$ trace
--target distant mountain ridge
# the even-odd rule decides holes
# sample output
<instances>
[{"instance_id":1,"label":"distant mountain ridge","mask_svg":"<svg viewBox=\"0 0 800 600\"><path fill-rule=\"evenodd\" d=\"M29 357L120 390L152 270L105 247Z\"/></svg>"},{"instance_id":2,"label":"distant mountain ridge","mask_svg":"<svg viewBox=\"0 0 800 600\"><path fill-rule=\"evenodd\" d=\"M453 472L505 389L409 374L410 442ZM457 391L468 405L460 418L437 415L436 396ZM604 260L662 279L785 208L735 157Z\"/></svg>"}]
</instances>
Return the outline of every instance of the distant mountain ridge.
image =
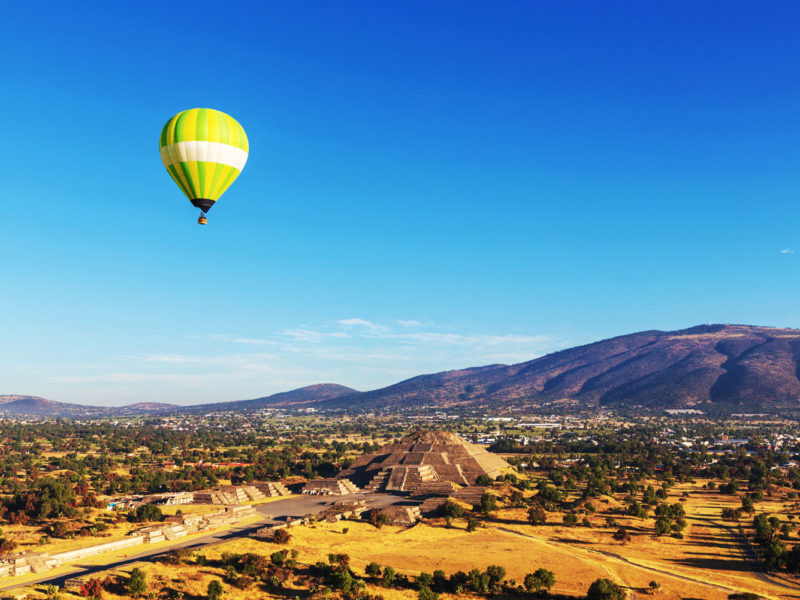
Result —
<instances>
[{"instance_id":1,"label":"distant mountain ridge","mask_svg":"<svg viewBox=\"0 0 800 600\"><path fill-rule=\"evenodd\" d=\"M0 395L0 416L7 415L56 416L74 417L85 416L97 416L108 410L102 407L90 406L57 402L36 396L16 395Z\"/></svg>"},{"instance_id":2,"label":"distant mountain ridge","mask_svg":"<svg viewBox=\"0 0 800 600\"><path fill-rule=\"evenodd\" d=\"M474 407L539 406L543 404L565 402L587 407L642 407L650 409L687 408L702 405L717 406L747 412L786 408L800 409L800 330L741 325L704 325L676 331L651 330L624 335L553 353L533 360L513 365L491 365L417 376L381 389L363 392L335 384L319 384L256 399L183 407L146 403L115 409L65 404L29 396L0 396L0 414L31 414L57 416L185 411L202 412L282 407L344 408L358 410L405 409L419 407Z\"/></svg>"},{"instance_id":3,"label":"distant mountain ridge","mask_svg":"<svg viewBox=\"0 0 800 600\"><path fill-rule=\"evenodd\" d=\"M195 412L205 412L235 410L248 410L269 407L294 407L322 402L347 394L359 394L354 389L336 384L315 384L309 386L256 399L187 406L156 402L142 402L120 407L110 407L92 406L58 402L34 396L14 395L0 395L0 415L63 417L77 418L82 417L106 417L190 411Z\"/></svg>"},{"instance_id":4,"label":"distant mountain ridge","mask_svg":"<svg viewBox=\"0 0 800 600\"><path fill-rule=\"evenodd\" d=\"M781 406L800 408L800 330L738 325L702 325L679 331L646 331L621 336L561 351L516 365L495 365L419 376L388 387L351 397L345 396L329 401L324 405L372 408L402 408L417 405L452 406L500 406L571 400L586 406L639 406L649 408L686 408L706 403L749 410Z\"/></svg>"},{"instance_id":5,"label":"distant mountain ridge","mask_svg":"<svg viewBox=\"0 0 800 600\"><path fill-rule=\"evenodd\" d=\"M270 407L296 407L317 404L344 396L358 395L360 392L351 388L336 384L325 383L316 384L285 392L281 392L268 396L248 400L232 401L218 403L195 405L181 408L184 410L203 411L246 410Z\"/></svg>"}]
</instances>

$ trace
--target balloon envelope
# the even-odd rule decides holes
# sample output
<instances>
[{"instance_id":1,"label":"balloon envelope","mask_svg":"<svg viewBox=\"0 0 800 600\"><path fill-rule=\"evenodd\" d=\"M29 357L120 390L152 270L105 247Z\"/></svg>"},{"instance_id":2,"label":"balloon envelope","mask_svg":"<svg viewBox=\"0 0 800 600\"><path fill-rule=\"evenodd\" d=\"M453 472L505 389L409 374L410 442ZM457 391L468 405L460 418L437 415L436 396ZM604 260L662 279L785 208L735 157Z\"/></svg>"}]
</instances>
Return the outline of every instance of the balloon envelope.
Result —
<instances>
[{"instance_id":1,"label":"balloon envelope","mask_svg":"<svg viewBox=\"0 0 800 600\"><path fill-rule=\"evenodd\" d=\"M248 156L249 144L243 128L235 119L220 111L204 108L196 108L180 112L167 121L161 132L159 147L162 160L169 174L193 204L206 213L238 176L245 164Z\"/></svg>"}]
</instances>

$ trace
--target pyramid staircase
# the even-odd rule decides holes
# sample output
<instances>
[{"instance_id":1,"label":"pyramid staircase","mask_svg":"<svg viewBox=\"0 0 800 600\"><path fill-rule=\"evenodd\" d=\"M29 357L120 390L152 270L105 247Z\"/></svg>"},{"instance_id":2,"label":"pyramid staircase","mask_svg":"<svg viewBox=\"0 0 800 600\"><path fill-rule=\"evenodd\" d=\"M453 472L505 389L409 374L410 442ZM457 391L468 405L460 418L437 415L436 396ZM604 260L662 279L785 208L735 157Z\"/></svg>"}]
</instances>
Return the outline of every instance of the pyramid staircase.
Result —
<instances>
[{"instance_id":1,"label":"pyramid staircase","mask_svg":"<svg viewBox=\"0 0 800 600\"><path fill-rule=\"evenodd\" d=\"M385 490L390 471L386 469L382 469L377 473L376 473L364 489L369 492L380 492Z\"/></svg>"},{"instance_id":2,"label":"pyramid staircase","mask_svg":"<svg viewBox=\"0 0 800 600\"><path fill-rule=\"evenodd\" d=\"M225 504L244 504L250 500L245 490L240 486L224 486L220 488L220 493L226 501Z\"/></svg>"},{"instance_id":3,"label":"pyramid staircase","mask_svg":"<svg viewBox=\"0 0 800 600\"><path fill-rule=\"evenodd\" d=\"M263 496L268 497L286 496L290 494L289 490L280 482L261 482L258 481L252 482L251 486L254 487L261 492Z\"/></svg>"}]
</instances>

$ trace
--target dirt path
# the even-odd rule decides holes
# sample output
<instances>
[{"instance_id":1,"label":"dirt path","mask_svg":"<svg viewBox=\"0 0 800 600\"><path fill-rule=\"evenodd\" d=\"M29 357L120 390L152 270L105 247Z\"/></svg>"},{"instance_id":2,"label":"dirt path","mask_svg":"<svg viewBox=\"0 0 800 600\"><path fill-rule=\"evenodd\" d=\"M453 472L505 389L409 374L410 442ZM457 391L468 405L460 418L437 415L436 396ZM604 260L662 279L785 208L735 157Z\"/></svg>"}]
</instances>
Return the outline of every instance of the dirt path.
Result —
<instances>
[{"instance_id":1,"label":"dirt path","mask_svg":"<svg viewBox=\"0 0 800 600\"><path fill-rule=\"evenodd\" d=\"M597 554L636 568L649 572L663 575L680 580L728 592L741 592L741 589L713 583L653 567L643 565L633 562L626 558L620 555L615 553L597 549L580 549L576 548L570 544L554 541L543 537L535 536L502 527L496 528L502 532L536 540L542 542L568 548L570 549L574 558L582 558L577 554L581 552L592 554Z\"/></svg>"},{"instance_id":2,"label":"dirt path","mask_svg":"<svg viewBox=\"0 0 800 600\"><path fill-rule=\"evenodd\" d=\"M728 531L732 538L736 540L746 561L750 564L751 571L763 582L796 592L800 591L800 585L779 579L769 575L763 571L760 563L752 548L740 530L709 518L695 518L699 520L703 520Z\"/></svg>"}]
</instances>

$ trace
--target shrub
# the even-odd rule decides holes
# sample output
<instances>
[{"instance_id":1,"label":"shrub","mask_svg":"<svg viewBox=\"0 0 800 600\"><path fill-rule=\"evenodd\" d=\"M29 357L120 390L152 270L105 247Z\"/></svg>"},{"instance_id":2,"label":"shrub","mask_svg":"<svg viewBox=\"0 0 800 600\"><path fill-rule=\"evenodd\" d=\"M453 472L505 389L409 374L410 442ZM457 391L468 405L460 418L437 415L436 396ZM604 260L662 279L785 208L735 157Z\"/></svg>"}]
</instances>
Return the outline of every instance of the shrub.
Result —
<instances>
[{"instance_id":1,"label":"shrub","mask_svg":"<svg viewBox=\"0 0 800 600\"><path fill-rule=\"evenodd\" d=\"M481 497L480 505L483 513L487 515L496 510L497 508L497 497L492 493L488 491L484 491Z\"/></svg>"},{"instance_id":2,"label":"shrub","mask_svg":"<svg viewBox=\"0 0 800 600\"><path fill-rule=\"evenodd\" d=\"M66 538L70 535L72 531L72 527L65 521L60 520L53 523L48 527L48 531L49 535L59 538Z\"/></svg>"},{"instance_id":3,"label":"shrub","mask_svg":"<svg viewBox=\"0 0 800 600\"><path fill-rule=\"evenodd\" d=\"M135 519L140 522L150 522L161 521L163 518L162 511L155 504L143 504L136 508Z\"/></svg>"},{"instance_id":4,"label":"shrub","mask_svg":"<svg viewBox=\"0 0 800 600\"><path fill-rule=\"evenodd\" d=\"M208 584L207 593L209 600L218 600L222 597L223 589L221 582L215 579Z\"/></svg>"},{"instance_id":5,"label":"shrub","mask_svg":"<svg viewBox=\"0 0 800 600\"><path fill-rule=\"evenodd\" d=\"M418 592L418 600L438 600L439 596L436 592L432 591L430 587L422 585Z\"/></svg>"},{"instance_id":6,"label":"shrub","mask_svg":"<svg viewBox=\"0 0 800 600\"><path fill-rule=\"evenodd\" d=\"M59 589L56 585L49 584L44 587L44 592L46 596L50 599L54 600L58 600L59 597L58 594Z\"/></svg>"},{"instance_id":7,"label":"shrub","mask_svg":"<svg viewBox=\"0 0 800 600\"><path fill-rule=\"evenodd\" d=\"M563 516L563 524L568 527L573 527L577 525L578 519L576 515L572 513L565 513Z\"/></svg>"},{"instance_id":8,"label":"shrub","mask_svg":"<svg viewBox=\"0 0 800 600\"><path fill-rule=\"evenodd\" d=\"M625 596L624 589L609 579L605 578L601 578L595 580L590 586L587 592L587 596L588 600L623 600Z\"/></svg>"},{"instance_id":9,"label":"shrub","mask_svg":"<svg viewBox=\"0 0 800 600\"><path fill-rule=\"evenodd\" d=\"M464 516L465 510L461 505L451 500L447 500L442 506L441 510L444 516L452 518L461 518Z\"/></svg>"},{"instance_id":10,"label":"shrub","mask_svg":"<svg viewBox=\"0 0 800 600\"><path fill-rule=\"evenodd\" d=\"M384 587L389 587L393 584L397 577L395 570L391 566L386 566L383 571L382 579L382 583Z\"/></svg>"},{"instance_id":11,"label":"shrub","mask_svg":"<svg viewBox=\"0 0 800 600\"><path fill-rule=\"evenodd\" d=\"M545 525L547 517L546 512L542 506L538 504L535 504L529 508L527 514L529 523L533 525Z\"/></svg>"},{"instance_id":12,"label":"shrub","mask_svg":"<svg viewBox=\"0 0 800 600\"><path fill-rule=\"evenodd\" d=\"M667 519L659 518L655 524L655 531L656 535L660 536L667 535L670 531L670 523Z\"/></svg>"},{"instance_id":13,"label":"shrub","mask_svg":"<svg viewBox=\"0 0 800 600\"><path fill-rule=\"evenodd\" d=\"M630 535L628 531L625 527L620 527L612 536L614 540L625 542L630 541Z\"/></svg>"},{"instance_id":14,"label":"shrub","mask_svg":"<svg viewBox=\"0 0 800 600\"><path fill-rule=\"evenodd\" d=\"M534 591L541 592L547 592L555 583L555 576L553 572L539 567L534 573L530 573L525 576L524 583L525 589L530 592Z\"/></svg>"},{"instance_id":15,"label":"shrub","mask_svg":"<svg viewBox=\"0 0 800 600\"><path fill-rule=\"evenodd\" d=\"M438 569L433 572L433 583L439 590L443 590L447 583L447 576L443 570Z\"/></svg>"},{"instance_id":16,"label":"shrub","mask_svg":"<svg viewBox=\"0 0 800 600\"><path fill-rule=\"evenodd\" d=\"M488 575L491 582L496 584L500 582L505 578L506 572L505 568L501 566L497 565L489 565L486 570L486 574Z\"/></svg>"},{"instance_id":17,"label":"shrub","mask_svg":"<svg viewBox=\"0 0 800 600\"><path fill-rule=\"evenodd\" d=\"M111 579L107 578L103 580L97 578L93 578L84 582L79 589L79 594L84 597L90 598L92 600L99 600L102 598L105 587L111 583Z\"/></svg>"},{"instance_id":18,"label":"shrub","mask_svg":"<svg viewBox=\"0 0 800 600\"><path fill-rule=\"evenodd\" d=\"M274 531L273 536L273 542L280 544L286 544L291 540L291 535L285 528L281 528Z\"/></svg>"},{"instance_id":19,"label":"shrub","mask_svg":"<svg viewBox=\"0 0 800 600\"><path fill-rule=\"evenodd\" d=\"M17 543L9 539L4 537L0 537L0 554L12 552L17 546Z\"/></svg>"},{"instance_id":20,"label":"shrub","mask_svg":"<svg viewBox=\"0 0 800 600\"><path fill-rule=\"evenodd\" d=\"M488 593L490 590L490 585L491 581L488 573L482 572L478 569L472 569L468 575L467 583L470 590L477 593Z\"/></svg>"},{"instance_id":21,"label":"shrub","mask_svg":"<svg viewBox=\"0 0 800 600\"><path fill-rule=\"evenodd\" d=\"M177 565L181 564L186 561L191 557L192 551L187 548L179 548L170 551L163 559L166 564Z\"/></svg>"},{"instance_id":22,"label":"shrub","mask_svg":"<svg viewBox=\"0 0 800 600\"><path fill-rule=\"evenodd\" d=\"M128 591L130 595L136 597L145 594L147 590L147 585L145 573L140 568L135 568L131 571L127 586Z\"/></svg>"},{"instance_id":23,"label":"shrub","mask_svg":"<svg viewBox=\"0 0 800 600\"><path fill-rule=\"evenodd\" d=\"M387 514L382 511L374 510L370 512L369 518L369 522L375 527L380 529L384 525L389 524L389 518Z\"/></svg>"},{"instance_id":24,"label":"shrub","mask_svg":"<svg viewBox=\"0 0 800 600\"><path fill-rule=\"evenodd\" d=\"M355 583L354 579L348 569L335 569L330 578L332 587L346 594L352 591Z\"/></svg>"},{"instance_id":25,"label":"shrub","mask_svg":"<svg viewBox=\"0 0 800 600\"><path fill-rule=\"evenodd\" d=\"M365 568L365 574L371 577L379 577L381 574L381 568L379 564L374 562L370 562Z\"/></svg>"}]
</instances>

